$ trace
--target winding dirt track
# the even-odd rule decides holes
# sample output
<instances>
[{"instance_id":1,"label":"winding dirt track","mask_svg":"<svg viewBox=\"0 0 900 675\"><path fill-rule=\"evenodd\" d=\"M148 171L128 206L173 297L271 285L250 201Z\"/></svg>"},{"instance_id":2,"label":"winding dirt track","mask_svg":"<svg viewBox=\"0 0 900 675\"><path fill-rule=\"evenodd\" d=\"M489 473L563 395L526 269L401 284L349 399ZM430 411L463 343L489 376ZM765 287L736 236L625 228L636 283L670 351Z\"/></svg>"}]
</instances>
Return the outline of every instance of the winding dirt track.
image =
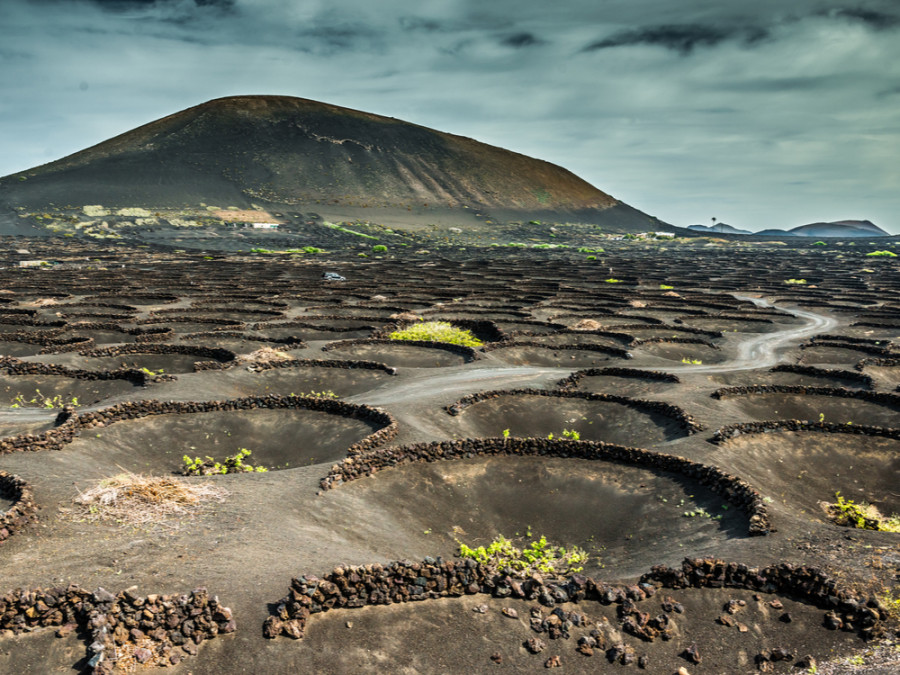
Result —
<instances>
[{"instance_id":1,"label":"winding dirt track","mask_svg":"<svg viewBox=\"0 0 900 675\"><path fill-rule=\"evenodd\" d=\"M407 379L399 383L389 382L377 389L348 399L353 402L364 402L370 405L391 405L432 399L437 395L443 398L473 393L473 387L497 389L512 389L552 376L561 377L570 372L571 368L555 368L524 366L498 366L482 361L473 366L462 366L457 369L441 369L440 373L425 372L411 380ZM780 307L759 298L735 295L736 299L750 301L759 307L778 310L808 321L804 325L791 327L777 332L751 336L737 344L735 356L725 362L709 366L673 365L664 370L691 373L723 373L772 367L780 362L780 353L789 345L832 330L839 322L834 318L801 309Z\"/></svg>"},{"instance_id":2,"label":"winding dirt track","mask_svg":"<svg viewBox=\"0 0 900 675\"><path fill-rule=\"evenodd\" d=\"M802 341L815 335L828 332L838 325L838 321L831 317L800 309L779 307L762 299L734 294L735 298L752 302L758 307L782 311L795 317L806 319L809 322L802 326L790 328L772 333L757 335L739 343L735 357L723 363L707 366L677 366L670 369L679 371L683 369L695 373L717 373L766 368L779 364L778 352L791 343Z\"/></svg>"}]
</instances>

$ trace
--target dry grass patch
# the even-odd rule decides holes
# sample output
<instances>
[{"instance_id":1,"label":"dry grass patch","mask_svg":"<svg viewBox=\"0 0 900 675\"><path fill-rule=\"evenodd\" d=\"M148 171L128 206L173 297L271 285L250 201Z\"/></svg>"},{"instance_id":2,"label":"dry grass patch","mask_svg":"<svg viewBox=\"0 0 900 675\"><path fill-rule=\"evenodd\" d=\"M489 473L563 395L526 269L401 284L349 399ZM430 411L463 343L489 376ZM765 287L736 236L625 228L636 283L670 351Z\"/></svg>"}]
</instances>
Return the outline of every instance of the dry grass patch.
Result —
<instances>
[{"instance_id":1,"label":"dry grass patch","mask_svg":"<svg viewBox=\"0 0 900 675\"><path fill-rule=\"evenodd\" d=\"M89 522L108 521L141 528L156 525L173 530L179 529L184 518L196 515L212 502L222 502L228 493L223 489L205 482L190 482L174 477L158 477L125 472L102 480L98 485L79 494L75 499L79 518Z\"/></svg>"},{"instance_id":2,"label":"dry grass patch","mask_svg":"<svg viewBox=\"0 0 900 675\"><path fill-rule=\"evenodd\" d=\"M573 326L573 330L582 331L594 331L602 329L602 324L596 320L590 319L583 319Z\"/></svg>"},{"instance_id":3,"label":"dry grass patch","mask_svg":"<svg viewBox=\"0 0 900 675\"><path fill-rule=\"evenodd\" d=\"M238 355L236 360L241 363L266 363L280 361L292 360L292 357L286 353L270 347L263 347L250 353Z\"/></svg>"}]
</instances>

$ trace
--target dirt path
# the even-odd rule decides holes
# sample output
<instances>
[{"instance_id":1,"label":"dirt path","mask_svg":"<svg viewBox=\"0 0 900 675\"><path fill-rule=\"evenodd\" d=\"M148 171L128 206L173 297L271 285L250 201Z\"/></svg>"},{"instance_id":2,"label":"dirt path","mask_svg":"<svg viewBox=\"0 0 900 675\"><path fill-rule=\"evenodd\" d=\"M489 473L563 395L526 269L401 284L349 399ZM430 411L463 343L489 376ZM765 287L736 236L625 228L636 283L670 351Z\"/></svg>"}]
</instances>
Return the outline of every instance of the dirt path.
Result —
<instances>
[{"instance_id":1,"label":"dirt path","mask_svg":"<svg viewBox=\"0 0 900 675\"><path fill-rule=\"evenodd\" d=\"M552 376L563 377L572 369L523 366L508 366L496 367L486 361L471 367L462 366L455 370L441 369L437 374L426 370L410 378L404 378L397 382L388 382L378 389L347 399L353 402L365 403L378 406L424 401L438 397L450 398L455 394L464 395L473 392L475 386L484 389L509 389L528 386L538 379ZM839 324L836 319L810 311L782 307L758 298L735 295L737 299L753 302L758 307L782 311L792 316L808 320L806 324L775 332L751 336L737 344L735 357L722 363L708 366L674 365L665 369L693 373L721 373L766 368L779 363L779 353L788 345L831 330Z\"/></svg>"},{"instance_id":2,"label":"dirt path","mask_svg":"<svg viewBox=\"0 0 900 675\"><path fill-rule=\"evenodd\" d=\"M838 325L838 321L832 317L794 308L780 307L762 299L734 294L735 298L752 302L758 307L778 310L808 321L805 325L776 332L758 335L750 338L738 344L735 358L720 364L705 366L677 366L669 370L684 370L694 373L721 373L766 368L779 364L778 352L791 343L804 340L815 335L828 332Z\"/></svg>"}]
</instances>

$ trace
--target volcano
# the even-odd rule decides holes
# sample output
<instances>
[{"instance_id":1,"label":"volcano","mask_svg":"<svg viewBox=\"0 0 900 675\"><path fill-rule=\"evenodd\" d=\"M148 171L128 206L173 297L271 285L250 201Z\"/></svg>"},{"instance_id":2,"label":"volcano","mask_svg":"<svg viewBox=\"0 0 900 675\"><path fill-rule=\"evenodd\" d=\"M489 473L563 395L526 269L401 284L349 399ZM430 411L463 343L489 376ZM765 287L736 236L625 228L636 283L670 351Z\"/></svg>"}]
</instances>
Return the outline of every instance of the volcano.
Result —
<instances>
[{"instance_id":1,"label":"volcano","mask_svg":"<svg viewBox=\"0 0 900 675\"><path fill-rule=\"evenodd\" d=\"M359 210L426 209L475 212L496 219L538 218L612 224L626 230L652 229L661 222L626 205L559 166L484 143L391 118L300 98L267 96L241 96L213 100L166 117L59 160L4 178L0 184L0 206L34 211L47 204L101 204L112 207L179 208L204 203L224 203L246 209L251 203L320 211L328 207L347 207Z\"/></svg>"}]
</instances>

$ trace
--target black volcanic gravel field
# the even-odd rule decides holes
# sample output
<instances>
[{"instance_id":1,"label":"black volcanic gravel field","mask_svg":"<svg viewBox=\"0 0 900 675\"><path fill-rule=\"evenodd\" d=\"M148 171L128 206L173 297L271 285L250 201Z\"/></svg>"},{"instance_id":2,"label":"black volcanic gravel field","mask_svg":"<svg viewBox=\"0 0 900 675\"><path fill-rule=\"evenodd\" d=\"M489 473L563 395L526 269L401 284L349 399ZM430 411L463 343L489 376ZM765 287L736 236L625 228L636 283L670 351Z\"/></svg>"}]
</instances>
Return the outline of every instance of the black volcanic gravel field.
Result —
<instances>
[{"instance_id":1,"label":"black volcanic gravel field","mask_svg":"<svg viewBox=\"0 0 900 675\"><path fill-rule=\"evenodd\" d=\"M171 673L539 672L559 665L566 672L728 673L896 673L900 585L900 534L839 526L822 507L837 496L873 504L886 516L900 512L900 277L896 263L846 248L841 253L792 247L618 246L591 262L571 251L491 248L371 258L220 256L70 239L28 240L29 257L57 260L50 268L19 268L23 241L6 238L0 267L0 673L137 672L165 667ZM246 461L270 471L189 477L190 483L222 488L222 498L196 514L137 526L92 519L72 502L80 493L125 470L160 476L175 476L184 454L220 460L242 448L253 451ZM485 546L500 534L520 545L531 536L589 552L582 572L564 580L544 573L517 580L457 555L460 545ZM485 340L476 348L391 341L390 332L419 318L447 320Z\"/></svg>"}]
</instances>

